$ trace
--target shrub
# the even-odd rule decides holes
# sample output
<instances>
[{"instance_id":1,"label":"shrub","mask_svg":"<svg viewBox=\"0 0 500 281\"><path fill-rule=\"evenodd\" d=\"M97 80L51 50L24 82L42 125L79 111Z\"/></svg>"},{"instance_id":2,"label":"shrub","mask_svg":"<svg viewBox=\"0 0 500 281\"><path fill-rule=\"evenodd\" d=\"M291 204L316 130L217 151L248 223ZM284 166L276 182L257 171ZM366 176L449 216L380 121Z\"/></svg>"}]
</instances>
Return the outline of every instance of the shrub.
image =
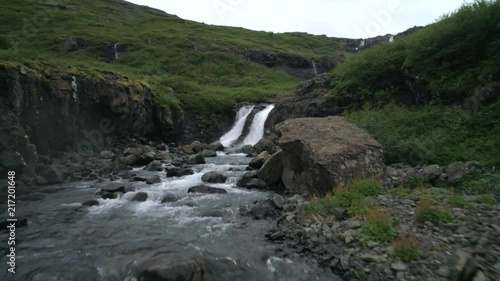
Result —
<instances>
[{"instance_id":1,"label":"shrub","mask_svg":"<svg viewBox=\"0 0 500 281\"><path fill-rule=\"evenodd\" d=\"M448 204L453 207L455 208L470 209L472 208L472 205L464 199L464 197L460 195L455 194L451 194L448 199Z\"/></svg>"},{"instance_id":2,"label":"shrub","mask_svg":"<svg viewBox=\"0 0 500 281\"><path fill-rule=\"evenodd\" d=\"M453 216L448 211L441 207L433 205L431 200L427 198L421 199L417 208L416 217L416 221L419 223L424 223L428 221L436 225L448 223L453 221Z\"/></svg>"},{"instance_id":3,"label":"shrub","mask_svg":"<svg viewBox=\"0 0 500 281\"><path fill-rule=\"evenodd\" d=\"M361 234L364 240L370 240L376 242L389 242L393 240L395 236L393 225L394 221L390 213L381 210L377 207L373 207L369 212L366 218L366 220L362 225L361 230Z\"/></svg>"},{"instance_id":4,"label":"shrub","mask_svg":"<svg viewBox=\"0 0 500 281\"><path fill-rule=\"evenodd\" d=\"M393 244L393 255L397 258L404 262L408 262L417 260L420 258L419 247L420 247L419 242L415 235L408 235L398 238Z\"/></svg>"},{"instance_id":5,"label":"shrub","mask_svg":"<svg viewBox=\"0 0 500 281\"><path fill-rule=\"evenodd\" d=\"M490 205L495 205L497 202L496 197L491 194L484 194L479 197L477 202L481 204Z\"/></svg>"}]
</instances>

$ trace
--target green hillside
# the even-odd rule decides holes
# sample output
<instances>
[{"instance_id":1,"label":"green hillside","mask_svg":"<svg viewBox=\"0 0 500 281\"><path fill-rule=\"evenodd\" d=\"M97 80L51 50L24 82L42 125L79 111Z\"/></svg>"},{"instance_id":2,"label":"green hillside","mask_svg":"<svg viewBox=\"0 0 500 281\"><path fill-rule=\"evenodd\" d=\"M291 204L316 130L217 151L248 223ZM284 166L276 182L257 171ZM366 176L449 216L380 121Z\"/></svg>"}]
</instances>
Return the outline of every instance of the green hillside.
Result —
<instances>
[{"instance_id":1,"label":"green hillside","mask_svg":"<svg viewBox=\"0 0 500 281\"><path fill-rule=\"evenodd\" d=\"M244 57L244 53L250 51L261 51L269 53L282 52L310 59L320 59L340 52L338 39L299 33L279 34L252 31L239 28L212 26L184 20L157 10L117 0L91 0L81 1L59 0L36 1L22 0L18 1L0 0L0 61L25 63L41 67L53 66L96 74L104 72L116 72L127 76L135 83L144 83L152 87L162 103L194 110L225 111L239 101L262 101L282 92L289 92L298 84L298 79L281 70L275 70L250 61ZM117 42L118 50L124 48L118 59L114 60L113 47ZM107 52L111 62L102 55ZM171 88L176 92L174 97Z\"/></svg>"},{"instance_id":2,"label":"green hillside","mask_svg":"<svg viewBox=\"0 0 500 281\"><path fill-rule=\"evenodd\" d=\"M419 30L407 36L397 37L395 42L378 45L351 56L347 62L337 67L332 73L333 83L328 97L346 110L350 119L373 134L384 146L388 163L407 162L414 164L426 164L433 163L446 164L454 161L477 160L490 165L500 165L500 103L498 98L500 94L500 0L493 1L480 1L464 6L454 13L444 16L436 23Z\"/></svg>"}]
</instances>

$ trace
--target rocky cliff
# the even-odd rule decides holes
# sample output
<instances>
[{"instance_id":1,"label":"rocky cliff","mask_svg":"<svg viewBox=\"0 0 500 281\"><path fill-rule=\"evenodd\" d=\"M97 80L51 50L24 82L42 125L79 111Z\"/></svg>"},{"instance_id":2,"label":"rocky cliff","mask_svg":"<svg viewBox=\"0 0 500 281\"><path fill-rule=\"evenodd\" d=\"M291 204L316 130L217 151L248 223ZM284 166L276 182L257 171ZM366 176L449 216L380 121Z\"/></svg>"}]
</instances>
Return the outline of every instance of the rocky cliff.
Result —
<instances>
[{"instance_id":1,"label":"rocky cliff","mask_svg":"<svg viewBox=\"0 0 500 281\"><path fill-rule=\"evenodd\" d=\"M159 138L167 139L183 132L183 112L158 105L152 92L147 86L136 83L121 75L107 73L96 76L75 72L46 68L39 70L22 65L12 66L2 65L0 69L0 109L2 116L0 123L0 169L4 176L4 170L17 169L25 169L22 173L28 175L34 174L32 166L36 161L37 154L53 154L63 151L73 151L81 153L102 151L116 139L124 136L135 135L145 136L152 139ZM30 179L25 179L28 184L32 183Z\"/></svg>"}]
</instances>

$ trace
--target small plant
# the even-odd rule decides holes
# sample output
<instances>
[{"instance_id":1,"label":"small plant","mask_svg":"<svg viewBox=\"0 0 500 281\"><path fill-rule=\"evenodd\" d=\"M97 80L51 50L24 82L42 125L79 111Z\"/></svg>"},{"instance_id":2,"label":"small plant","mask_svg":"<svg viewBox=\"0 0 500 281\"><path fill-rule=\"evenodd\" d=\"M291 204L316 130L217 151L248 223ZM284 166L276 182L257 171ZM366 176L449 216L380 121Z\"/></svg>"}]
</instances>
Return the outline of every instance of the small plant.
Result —
<instances>
[{"instance_id":1,"label":"small plant","mask_svg":"<svg viewBox=\"0 0 500 281\"><path fill-rule=\"evenodd\" d=\"M389 192L389 194L395 197L403 199L409 199L411 196L411 194L409 190L405 188L399 187L398 187L391 189Z\"/></svg>"},{"instance_id":2,"label":"small plant","mask_svg":"<svg viewBox=\"0 0 500 281\"><path fill-rule=\"evenodd\" d=\"M448 204L453 207L455 208L470 209L472 208L472 204L471 204L465 200L463 196L455 194L452 194L448 199Z\"/></svg>"},{"instance_id":3,"label":"small plant","mask_svg":"<svg viewBox=\"0 0 500 281\"><path fill-rule=\"evenodd\" d=\"M417 223L424 223L428 221L436 225L448 223L453 221L453 216L445 209L441 207L433 205L431 200L427 198L421 199L417 208L416 219Z\"/></svg>"},{"instance_id":4,"label":"small plant","mask_svg":"<svg viewBox=\"0 0 500 281\"><path fill-rule=\"evenodd\" d=\"M351 192L358 193L366 197L379 195L383 191L377 179L371 178L367 178L369 179L357 179L352 182L349 186Z\"/></svg>"},{"instance_id":5,"label":"small plant","mask_svg":"<svg viewBox=\"0 0 500 281\"><path fill-rule=\"evenodd\" d=\"M393 240L395 236L393 225L394 221L390 213L381 210L375 206L369 212L364 223L361 228L361 233L362 237L366 240L370 240L376 242L389 242Z\"/></svg>"},{"instance_id":6,"label":"small plant","mask_svg":"<svg viewBox=\"0 0 500 281\"><path fill-rule=\"evenodd\" d=\"M348 212L351 217L364 217L368 215L371 208L372 208L372 203L365 199L360 200L356 200L352 202L350 207L348 208Z\"/></svg>"},{"instance_id":7,"label":"small plant","mask_svg":"<svg viewBox=\"0 0 500 281\"><path fill-rule=\"evenodd\" d=\"M484 194L479 197L477 202L481 204L490 205L494 205L498 202L492 194Z\"/></svg>"},{"instance_id":8,"label":"small plant","mask_svg":"<svg viewBox=\"0 0 500 281\"><path fill-rule=\"evenodd\" d=\"M397 258L404 262L408 262L417 260L420 258L419 249L419 242L415 235L408 235L398 238L393 244L393 255Z\"/></svg>"}]
</instances>

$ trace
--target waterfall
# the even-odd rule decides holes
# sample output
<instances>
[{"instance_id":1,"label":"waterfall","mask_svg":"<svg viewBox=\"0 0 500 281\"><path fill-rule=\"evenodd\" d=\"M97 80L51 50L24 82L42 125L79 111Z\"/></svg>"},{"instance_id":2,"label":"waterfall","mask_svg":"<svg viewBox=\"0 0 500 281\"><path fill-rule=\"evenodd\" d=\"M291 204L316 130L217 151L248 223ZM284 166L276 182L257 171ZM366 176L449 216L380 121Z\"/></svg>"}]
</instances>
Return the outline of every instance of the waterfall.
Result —
<instances>
[{"instance_id":1,"label":"waterfall","mask_svg":"<svg viewBox=\"0 0 500 281\"><path fill-rule=\"evenodd\" d=\"M312 60L312 64L314 71L314 72L317 77L318 74L315 62L316 61Z\"/></svg>"},{"instance_id":2,"label":"waterfall","mask_svg":"<svg viewBox=\"0 0 500 281\"><path fill-rule=\"evenodd\" d=\"M394 36L391 36L389 40L390 43L393 43L394 41Z\"/></svg>"},{"instance_id":3,"label":"waterfall","mask_svg":"<svg viewBox=\"0 0 500 281\"><path fill-rule=\"evenodd\" d=\"M119 57L118 53L117 48L119 44L119 42L117 42L114 46L115 59L119 59Z\"/></svg>"},{"instance_id":4,"label":"waterfall","mask_svg":"<svg viewBox=\"0 0 500 281\"><path fill-rule=\"evenodd\" d=\"M244 139L243 144L245 145L249 144L251 145L255 145L264 135L264 126L267 119L270 113L274 108L276 106L272 105L269 105L263 110L256 114L253 120L248 136Z\"/></svg>"},{"instance_id":5,"label":"waterfall","mask_svg":"<svg viewBox=\"0 0 500 281\"><path fill-rule=\"evenodd\" d=\"M245 106L241 108L237 114L236 118L235 123L230 131L220 138L220 142L226 147L230 146L240 137L242 133L247 119L254 107L255 106Z\"/></svg>"},{"instance_id":6,"label":"waterfall","mask_svg":"<svg viewBox=\"0 0 500 281\"><path fill-rule=\"evenodd\" d=\"M365 45L365 39L362 39L359 45L356 49L357 50L358 50L364 47Z\"/></svg>"}]
</instances>

